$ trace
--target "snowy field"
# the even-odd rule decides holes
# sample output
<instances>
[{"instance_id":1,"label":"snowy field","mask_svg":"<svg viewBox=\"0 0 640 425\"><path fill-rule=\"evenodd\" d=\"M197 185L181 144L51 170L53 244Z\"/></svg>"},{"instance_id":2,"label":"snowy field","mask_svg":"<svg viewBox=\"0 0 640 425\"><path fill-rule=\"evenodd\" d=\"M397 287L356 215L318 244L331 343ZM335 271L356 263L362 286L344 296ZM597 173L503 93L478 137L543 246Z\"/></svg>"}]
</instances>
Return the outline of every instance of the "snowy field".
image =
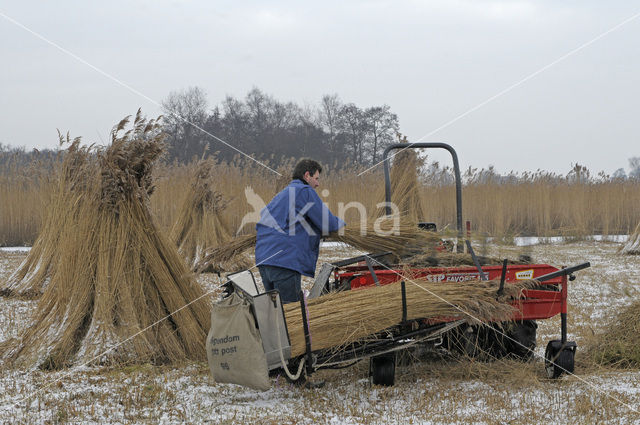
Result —
<instances>
[{"instance_id":1,"label":"snowy field","mask_svg":"<svg viewBox=\"0 0 640 425\"><path fill-rule=\"evenodd\" d=\"M313 378L326 381L324 388L311 390L292 386L281 379L274 378L272 388L265 392L211 382L206 364L187 364L170 368L144 365L112 369L77 368L62 372L22 371L2 369L0 380L0 423L255 423L282 424L330 423L335 424L405 423L488 424L588 423L640 424L640 372L607 370L589 364L579 355L608 323L618 310L640 296L640 258L636 256L621 257L616 254L619 243L596 241L568 243L547 240L540 244L524 246L478 247L476 253L504 258L516 258L523 253L531 255L535 262L569 266L589 261L593 267L576 273L577 279L569 284L569 338L577 341L576 374L553 381L545 380L542 359L547 341L560 337L559 317L539 322L536 359L526 363L503 360L488 363L452 357L443 352L413 353L396 371L396 386L388 388L370 386L368 379L368 363L364 362L344 370L318 372ZM26 325L37 302L0 298L0 340L15 337L20 327ZM4 282L26 256L26 250L0 250L0 282ZM321 262L357 255L355 251L333 244L321 248ZM203 285L213 289L219 282L215 275L201 277Z\"/></svg>"}]
</instances>

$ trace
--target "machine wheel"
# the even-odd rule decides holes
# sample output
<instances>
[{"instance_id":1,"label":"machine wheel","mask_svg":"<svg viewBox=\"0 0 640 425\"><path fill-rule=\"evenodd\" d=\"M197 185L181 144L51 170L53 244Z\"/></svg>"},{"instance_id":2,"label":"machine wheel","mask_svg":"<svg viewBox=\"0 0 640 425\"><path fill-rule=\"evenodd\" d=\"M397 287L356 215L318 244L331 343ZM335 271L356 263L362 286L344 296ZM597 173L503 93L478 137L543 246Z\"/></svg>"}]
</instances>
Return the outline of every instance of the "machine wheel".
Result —
<instances>
[{"instance_id":1,"label":"machine wheel","mask_svg":"<svg viewBox=\"0 0 640 425\"><path fill-rule=\"evenodd\" d=\"M395 353L389 353L376 356L370 358L370 368L369 372L371 383L374 385L393 386L395 379L396 358Z\"/></svg>"},{"instance_id":2,"label":"machine wheel","mask_svg":"<svg viewBox=\"0 0 640 425\"><path fill-rule=\"evenodd\" d=\"M479 334L478 331L478 327L464 325L452 331L448 336L447 341L447 348L451 351L467 357L474 358L478 356L481 351Z\"/></svg>"},{"instance_id":3,"label":"machine wheel","mask_svg":"<svg viewBox=\"0 0 640 425\"><path fill-rule=\"evenodd\" d=\"M516 358L526 361L530 360L533 356L536 345L536 333L537 325L534 320L527 320L514 323L507 333L508 336L507 343L508 354Z\"/></svg>"},{"instance_id":4,"label":"machine wheel","mask_svg":"<svg viewBox=\"0 0 640 425\"><path fill-rule=\"evenodd\" d=\"M573 373L574 371L575 343L568 346L562 347L560 340L549 341L545 351L545 370L547 378L552 379L558 379L564 372Z\"/></svg>"}]
</instances>

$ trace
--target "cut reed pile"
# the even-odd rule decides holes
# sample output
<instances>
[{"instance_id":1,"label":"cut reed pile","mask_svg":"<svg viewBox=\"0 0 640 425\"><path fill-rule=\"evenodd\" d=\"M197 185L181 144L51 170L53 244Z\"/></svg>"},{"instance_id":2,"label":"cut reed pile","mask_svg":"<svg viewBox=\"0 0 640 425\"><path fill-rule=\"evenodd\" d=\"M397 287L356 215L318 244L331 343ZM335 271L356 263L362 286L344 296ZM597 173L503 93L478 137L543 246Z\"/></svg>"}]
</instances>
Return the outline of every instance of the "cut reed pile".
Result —
<instances>
[{"instance_id":1,"label":"cut reed pile","mask_svg":"<svg viewBox=\"0 0 640 425\"><path fill-rule=\"evenodd\" d=\"M89 165L91 152L89 148L80 146L80 137L71 141L69 135L65 138L59 134L61 146L64 142L70 144L65 153L62 162L56 171L57 177L57 183L51 187L53 192L45 209L45 216L41 231L27 257L20 266L0 289L0 295L33 298L40 296L61 254L60 245L61 238L68 232L72 231L79 218L81 199L84 195L91 168Z\"/></svg>"},{"instance_id":2,"label":"cut reed pile","mask_svg":"<svg viewBox=\"0 0 640 425\"><path fill-rule=\"evenodd\" d=\"M209 248L213 249L228 242L231 238L228 223L223 219L222 212L227 205L220 192L214 188L213 176L212 172L215 166L215 161L211 158L206 160L201 160L196 166L191 185L189 186L176 221L171 229L170 236L178 248L179 253L184 257L189 267L194 268L204 256L205 249ZM230 272L248 268L249 262L247 257L238 257L234 263L219 263L206 271L226 271Z\"/></svg>"},{"instance_id":3,"label":"cut reed pile","mask_svg":"<svg viewBox=\"0 0 640 425\"><path fill-rule=\"evenodd\" d=\"M640 224L639 222L633 233L629 237L628 241L625 244L620 250L620 254L635 255L640 255Z\"/></svg>"},{"instance_id":4,"label":"cut reed pile","mask_svg":"<svg viewBox=\"0 0 640 425\"><path fill-rule=\"evenodd\" d=\"M37 306L30 326L23 330L18 338L4 343L0 350L5 361L15 366L36 366L53 369L79 364L163 363L205 358L205 340L210 324L209 305L171 241L159 231L148 208L149 195L153 190L151 167L163 150L158 124L155 120L147 121L138 110L132 129L122 134L129 118L124 120L112 131L110 147L96 151L95 159L88 161L91 167L82 195L78 197L77 218L73 228L60 235L58 246L60 252L48 284Z\"/></svg>"},{"instance_id":5,"label":"cut reed pile","mask_svg":"<svg viewBox=\"0 0 640 425\"><path fill-rule=\"evenodd\" d=\"M402 299L400 282L359 290L339 292L307 301L312 350L338 348L368 337L399 324L402 319ZM429 282L423 279L406 281L407 319L432 318L459 318L473 324L491 321L510 321L516 309L510 304L513 300L521 298L522 290L537 286L537 281L521 281L505 286L504 295L498 298L499 281L473 281L453 284ZM291 343L291 356L297 356L306 352L302 317L299 304L292 303L284 306L287 326Z\"/></svg>"},{"instance_id":6,"label":"cut reed pile","mask_svg":"<svg viewBox=\"0 0 640 425\"><path fill-rule=\"evenodd\" d=\"M193 266L194 271L200 273L210 269L214 270L232 268L237 268L239 264L245 264L247 261L244 256L245 252L256 245L256 234L250 235L240 235L236 236L230 241L215 248L206 250L201 260Z\"/></svg>"},{"instance_id":7,"label":"cut reed pile","mask_svg":"<svg viewBox=\"0 0 640 425\"><path fill-rule=\"evenodd\" d=\"M621 311L605 329L605 331L594 336L594 342L587 350L587 356L597 364L612 366L618 368L631 368L635 369L640 368L640 301L636 301Z\"/></svg>"}]
</instances>

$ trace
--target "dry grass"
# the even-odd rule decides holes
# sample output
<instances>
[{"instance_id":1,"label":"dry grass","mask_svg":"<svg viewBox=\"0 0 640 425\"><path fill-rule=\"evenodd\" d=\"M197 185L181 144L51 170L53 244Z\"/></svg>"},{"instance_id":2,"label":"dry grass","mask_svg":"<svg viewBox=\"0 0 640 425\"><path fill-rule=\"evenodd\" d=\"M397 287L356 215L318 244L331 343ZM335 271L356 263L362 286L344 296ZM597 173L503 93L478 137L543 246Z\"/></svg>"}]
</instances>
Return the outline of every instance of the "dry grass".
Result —
<instances>
[{"instance_id":1,"label":"dry grass","mask_svg":"<svg viewBox=\"0 0 640 425\"><path fill-rule=\"evenodd\" d=\"M308 305L309 324L313 350L327 349L342 346L375 334L400 323L402 319L402 299L400 282L397 283L359 290L340 292L309 300ZM407 310L407 319L434 318L461 318L471 323L511 320L515 309L509 304L512 299L519 299L523 289L537 285L536 281L524 281L505 286L505 295L497 299L498 281L473 281L456 285L430 282L422 278L406 282ZM305 342L302 318L299 304L294 303L284 306L291 344L292 357L305 353Z\"/></svg>"},{"instance_id":2,"label":"dry grass","mask_svg":"<svg viewBox=\"0 0 640 425\"><path fill-rule=\"evenodd\" d=\"M623 368L640 369L640 301L636 301L626 307L615 316L604 330L596 334L592 340L590 348L587 355L592 362L602 365L609 365L618 368Z\"/></svg>"}]
</instances>

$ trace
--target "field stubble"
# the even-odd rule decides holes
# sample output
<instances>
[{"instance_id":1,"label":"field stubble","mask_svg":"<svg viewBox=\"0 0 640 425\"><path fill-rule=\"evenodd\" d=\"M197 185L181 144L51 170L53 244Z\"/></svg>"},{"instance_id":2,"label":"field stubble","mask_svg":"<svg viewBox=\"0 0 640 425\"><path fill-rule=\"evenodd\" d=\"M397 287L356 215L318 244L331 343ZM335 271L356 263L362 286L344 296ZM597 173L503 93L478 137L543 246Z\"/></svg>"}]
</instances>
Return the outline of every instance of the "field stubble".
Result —
<instances>
[{"instance_id":1,"label":"field stubble","mask_svg":"<svg viewBox=\"0 0 640 425\"><path fill-rule=\"evenodd\" d=\"M525 424L574 422L581 423L640 423L640 395L637 390L640 379L638 371L618 371L592 365L580 354L622 306L629 304L640 288L640 277L634 272L640 265L640 258L616 256L616 243L579 242L563 245L538 245L526 250L535 260L559 266L591 261L592 267L577 273L577 280L569 283L569 338L578 341L576 376L564 377L557 382L544 379L542 357L547 340L559 337L559 318L539 322L536 359L527 363L505 360L482 362L451 357L440 352L413 353L414 360L398 368L396 386L389 388L371 387L367 380L368 368L366 362L340 371L321 371L316 376L327 381L325 387L317 390L306 390L291 386L279 378L270 390L262 393L235 386L211 383L206 364L192 363L170 368L146 365L112 369L75 368L68 371L54 372L2 370L0 381L0 422L23 423L109 422L118 423L180 423L184 422L207 423L448 423ZM17 334L17 327L24 326L36 302L0 299L0 324L3 339ZM6 279L26 254L0 252L0 280ZM523 252L522 246L487 247L492 256L512 258ZM348 248L333 247L321 251L321 261L356 254ZM213 289L219 281L214 275L203 275L205 288Z\"/></svg>"}]
</instances>

